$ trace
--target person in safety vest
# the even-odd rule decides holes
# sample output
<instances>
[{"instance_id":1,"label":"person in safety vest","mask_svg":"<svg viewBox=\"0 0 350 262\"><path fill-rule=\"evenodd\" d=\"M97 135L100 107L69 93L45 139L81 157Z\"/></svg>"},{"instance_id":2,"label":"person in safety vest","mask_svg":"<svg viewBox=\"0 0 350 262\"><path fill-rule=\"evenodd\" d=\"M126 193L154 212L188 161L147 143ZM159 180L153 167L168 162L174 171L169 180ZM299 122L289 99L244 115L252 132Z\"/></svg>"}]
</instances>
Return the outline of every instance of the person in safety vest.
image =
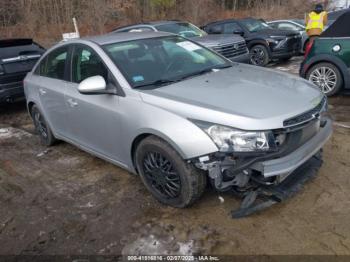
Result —
<instances>
[{"instance_id":1,"label":"person in safety vest","mask_svg":"<svg viewBox=\"0 0 350 262\"><path fill-rule=\"evenodd\" d=\"M313 41L315 37L316 37L320 36L323 31L325 26L328 22L328 17L327 13L324 9L322 4L317 4L312 12L310 12L306 18L306 31L311 41L312 40Z\"/></svg>"}]
</instances>

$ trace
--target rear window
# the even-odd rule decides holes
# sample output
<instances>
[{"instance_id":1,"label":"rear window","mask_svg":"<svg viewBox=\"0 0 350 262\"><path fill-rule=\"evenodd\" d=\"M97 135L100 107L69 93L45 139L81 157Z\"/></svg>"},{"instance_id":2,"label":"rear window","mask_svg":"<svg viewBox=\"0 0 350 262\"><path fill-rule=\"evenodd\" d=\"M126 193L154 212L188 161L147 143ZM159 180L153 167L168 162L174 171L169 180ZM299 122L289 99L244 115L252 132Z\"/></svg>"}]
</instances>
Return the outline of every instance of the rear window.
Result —
<instances>
[{"instance_id":1,"label":"rear window","mask_svg":"<svg viewBox=\"0 0 350 262\"><path fill-rule=\"evenodd\" d=\"M0 48L10 47L21 46L27 45L31 45L33 44L33 40L31 39L8 39L4 40L0 40Z\"/></svg>"}]
</instances>

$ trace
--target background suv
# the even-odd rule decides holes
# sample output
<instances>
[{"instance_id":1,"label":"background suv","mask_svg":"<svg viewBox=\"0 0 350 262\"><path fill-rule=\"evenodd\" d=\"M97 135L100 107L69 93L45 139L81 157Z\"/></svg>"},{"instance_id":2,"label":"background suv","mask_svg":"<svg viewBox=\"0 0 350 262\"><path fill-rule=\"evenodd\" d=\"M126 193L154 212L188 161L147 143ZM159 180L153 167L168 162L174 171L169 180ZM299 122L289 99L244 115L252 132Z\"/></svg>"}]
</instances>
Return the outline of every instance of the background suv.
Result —
<instances>
[{"instance_id":1,"label":"background suv","mask_svg":"<svg viewBox=\"0 0 350 262\"><path fill-rule=\"evenodd\" d=\"M46 50L37 44L31 39L8 39L6 40L0 40L0 103L11 102L24 97L23 86L23 81L26 75L33 67L37 61Z\"/></svg>"},{"instance_id":2,"label":"background suv","mask_svg":"<svg viewBox=\"0 0 350 262\"><path fill-rule=\"evenodd\" d=\"M237 34L244 37L251 54L251 62L256 65L263 66L267 65L272 59L288 60L293 56L299 54L301 46L301 37L299 33L291 30L280 30L271 28L268 24L261 20L250 18L245 19L231 19L214 22L206 25L202 28L209 34Z\"/></svg>"},{"instance_id":3,"label":"background suv","mask_svg":"<svg viewBox=\"0 0 350 262\"><path fill-rule=\"evenodd\" d=\"M286 30L291 30L299 32L302 38L301 48L300 52L304 54L308 41L309 41L309 37L306 32L305 21L302 19L291 19L289 20L278 20L267 22L267 24L271 27L275 29Z\"/></svg>"},{"instance_id":4,"label":"background suv","mask_svg":"<svg viewBox=\"0 0 350 262\"><path fill-rule=\"evenodd\" d=\"M214 50L232 61L236 62L249 63L250 58L248 50L244 39L240 36L218 36L208 35L208 34L191 23L178 21L157 21L141 24L131 25L116 29L112 32L141 32L160 31L172 33L177 34L181 36L186 37L203 45Z\"/></svg>"}]
</instances>

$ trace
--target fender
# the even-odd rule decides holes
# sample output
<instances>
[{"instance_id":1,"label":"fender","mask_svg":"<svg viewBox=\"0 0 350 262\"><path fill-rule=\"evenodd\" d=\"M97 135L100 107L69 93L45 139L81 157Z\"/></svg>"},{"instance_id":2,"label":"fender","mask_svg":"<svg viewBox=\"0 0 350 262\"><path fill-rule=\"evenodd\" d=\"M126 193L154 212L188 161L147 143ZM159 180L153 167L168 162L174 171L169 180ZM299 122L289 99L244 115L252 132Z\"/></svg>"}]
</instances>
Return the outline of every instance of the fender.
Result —
<instances>
[{"instance_id":1,"label":"fender","mask_svg":"<svg viewBox=\"0 0 350 262\"><path fill-rule=\"evenodd\" d=\"M314 65L318 63L324 62L328 62L333 64L338 67L343 77L344 83L344 88L346 89L350 89L350 71L349 69L343 61L339 58L338 57L326 54L322 54L313 57L305 63L303 62L301 66L300 75L301 77L306 78L307 71Z\"/></svg>"},{"instance_id":2,"label":"fender","mask_svg":"<svg viewBox=\"0 0 350 262\"><path fill-rule=\"evenodd\" d=\"M253 46L258 44L261 45L265 46L268 50L270 53L270 50L266 40L262 38L261 39L247 40L247 46L249 49Z\"/></svg>"},{"instance_id":3,"label":"fender","mask_svg":"<svg viewBox=\"0 0 350 262\"><path fill-rule=\"evenodd\" d=\"M185 160L213 153L218 151L217 147L210 137L201 129L185 117L179 115L164 108L159 105L154 105L150 100L148 103L137 99L128 99L127 101L120 99L120 106L123 110L120 115L121 117L121 132L120 137L123 137L123 141L121 141L121 155L120 160L132 169L133 163L132 155L134 142L138 140L141 136L154 135L162 139L172 146L177 151L181 157ZM131 122L129 119L135 119Z\"/></svg>"}]
</instances>

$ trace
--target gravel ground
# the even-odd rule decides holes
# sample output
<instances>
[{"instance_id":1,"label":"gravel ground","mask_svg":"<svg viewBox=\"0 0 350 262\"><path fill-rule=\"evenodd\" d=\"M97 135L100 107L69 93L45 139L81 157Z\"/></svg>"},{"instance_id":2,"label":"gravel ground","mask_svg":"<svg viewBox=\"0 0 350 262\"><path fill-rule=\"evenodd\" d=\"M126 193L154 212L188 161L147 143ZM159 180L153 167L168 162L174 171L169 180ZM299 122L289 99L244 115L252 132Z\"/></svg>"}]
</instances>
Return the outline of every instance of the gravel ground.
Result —
<instances>
[{"instance_id":1,"label":"gravel ground","mask_svg":"<svg viewBox=\"0 0 350 262\"><path fill-rule=\"evenodd\" d=\"M0 254L23 254L30 255L49 254L100 255L138 254L201 254L230 255L259 254L272 255L309 254L350 255L350 196L349 192L350 184L350 96L340 95L330 100L331 113L335 120L334 135L324 148L324 164L316 178L308 183L300 193L290 200L247 218L236 220L230 219L229 212L239 206L239 201L229 193L219 194L209 189L193 207L180 210L164 206L155 201L146 190L138 177L63 142L49 149L40 145L33 131L33 126L22 103L0 108ZM281 65L270 65L271 68L297 74L301 57Z\"/></svg>"}]
</instances>

